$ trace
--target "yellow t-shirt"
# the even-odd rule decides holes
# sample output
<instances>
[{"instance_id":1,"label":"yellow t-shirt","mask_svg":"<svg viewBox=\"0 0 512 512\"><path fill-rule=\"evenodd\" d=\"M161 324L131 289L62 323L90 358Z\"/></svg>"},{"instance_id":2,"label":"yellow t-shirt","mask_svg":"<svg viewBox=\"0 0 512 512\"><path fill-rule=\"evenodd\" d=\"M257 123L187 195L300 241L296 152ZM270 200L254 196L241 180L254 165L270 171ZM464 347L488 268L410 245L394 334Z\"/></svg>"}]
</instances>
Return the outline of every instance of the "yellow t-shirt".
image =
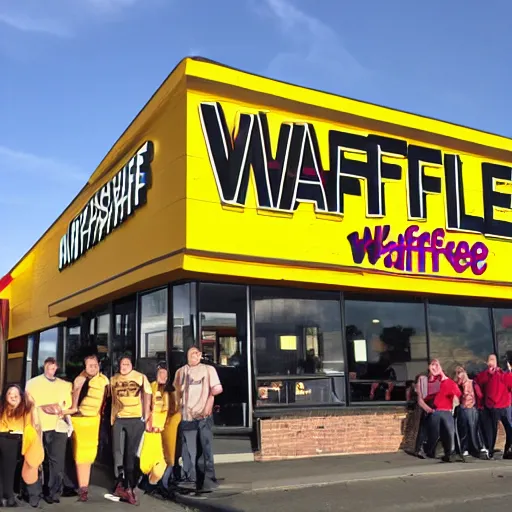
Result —
<instances>
[{"instance_id":1,"label":"yellow t-shirt","mask_svg":"<svg viewBox=\"0 0 512 512\"><path fill-rule=\"evenodd\" d=\"M116 418L141 418L143 414L143 394L152 394L152 390L146 375L133 370L126 375L116 374L111 379L112 405L112 410L111 419L112 425Z\"/></svg>"},{"instance_id":2,"label":"yellow t-shirt","mask_svg":"<svg viewBox=\"0 0 512 512\"><path fill-rule=\"evenodd\" d=\"M59 378L52 381L46 378L43 374L29 380L26 385L26 391L31 397L36 407L39 408L46 405L56 404L60 405L63 409L71 407L72 403L72 384ZM39 415L42 432L49 431L68 432L68 423L57 415L46 414L42 409L39 409Z\"/></svg>"},{"instance_id":3,"label":"yellow t-shirt","mask_svg":"<svg viewBox=\"0 0 512 512\"><path fill-rule=\"evenodd\" d=\"M161 430L164 429L169 411L170 397L170 393L166 391L161 391L161 387L156 381L151 384L152 392L152 426Z\"/></svg>"},{"instance_id":4,"label":"yellow t-shirt","mask_svg":"<svg viewBox=\"0 0 512 512\"><path fill-rule=\"evenodd\" d=\"M87 378L88 382L83 384L88 386L87 392L86 396L82 399L78 406L78 412L80 416L93 417L99 415L101 411L104 402L106 389L109 385L109 381L107 377L101 373L91 378L88 378L84 370L80 375Z\"/></svg>"},{"instance_id":5,"label":"yellow t-shirt","mask_svg":"<svg viewBox=\"0 0 512 512\"><path fill-rule=\"evenodd\" d=\"M30 413L26 415L18 418L9 417L5 412L0 419L0 432L4 433L8 432L12 432L23 433L26 425L31 425L31 415Z\"/></svg>"}]
</instances>

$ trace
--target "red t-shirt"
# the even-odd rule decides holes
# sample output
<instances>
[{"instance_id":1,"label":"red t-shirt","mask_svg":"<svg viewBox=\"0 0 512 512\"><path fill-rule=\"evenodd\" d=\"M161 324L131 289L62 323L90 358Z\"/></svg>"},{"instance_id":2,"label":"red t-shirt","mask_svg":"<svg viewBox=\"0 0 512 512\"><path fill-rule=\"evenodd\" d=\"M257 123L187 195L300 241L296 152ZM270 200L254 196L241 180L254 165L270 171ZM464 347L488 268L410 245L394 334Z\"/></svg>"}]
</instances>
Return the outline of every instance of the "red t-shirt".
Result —
<instances>
[{"instance_id":1,"label":"red t-shirt","mask_svg":"<svg viewBox=\"0 0 512 512\"><path fill-rule=\"evenodd\" d=\"M440 388L434 399L434 409L441 411L451 411L453 408L453 401L455 396L460 398L461 392L459 388L455 382L451 378L447 378L442 380L440 384Z\"/></svg>"},{"instance_id":2,"label":"red t-shirt","mask_svg":"<svg viewBox=\"0 0 512 512\"><path fill-rule=\"evenodd\" d=\"M512 378L512 372L505 373L499 368L492 372L488 369L478 374L475 379L476 383L482 388L484 396L484 403L487 408L508 408L511 404Z\"/></svg>"}]
</instances>

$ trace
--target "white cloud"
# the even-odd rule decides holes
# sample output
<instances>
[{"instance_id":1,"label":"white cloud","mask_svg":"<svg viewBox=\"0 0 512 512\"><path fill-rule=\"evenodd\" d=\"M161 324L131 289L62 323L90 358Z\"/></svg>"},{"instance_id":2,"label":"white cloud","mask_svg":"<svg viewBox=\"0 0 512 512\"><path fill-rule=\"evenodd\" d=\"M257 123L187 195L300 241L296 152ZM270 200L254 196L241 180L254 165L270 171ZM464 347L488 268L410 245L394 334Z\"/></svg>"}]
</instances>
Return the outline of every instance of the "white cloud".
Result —
<instances>
[{"instance_id":1,"label":"white cloud","mask_svg":"<svg viewBox=\"0 0 512 512\"><path fill-rule=\"evenodd\" d=\"M55 20L41 18L37 19L33 19L24 15L15 15L17 14L10 15L0 11L0 23L7 25L12 28L16 29L23 32L36 32L58 36L65 37L70 35L69 29L62 25L62 24Z\"/></svg>"},{"instance_id":2,"label":"white cloud","mask_svg":"<svg viewBox=\"0 0 512 512\"><path fill-rule=\"evenodd\" d=\"M277 53L268 66L267 73L277 78L289 81L301 83L307 86L321 88L336 86L337 89L347 87L370 77L372 73L366 68L348 51L341 38L331 27L319 19L301 10L289 0L257 0L252 2L253 7L261 15L272 19L284 38L286 47Z\"/></svg>"},{"instance_id":3,"label":"white cloud","mask_svg":"<svg viewBox=\"0 0 512 512\"><path fill-rule=\"evenodd\" d=\"M88 21L108 21L114 19L124 11L138 3L147 2L151 0L12 0L14 1L4 0L0 3L0 23L22 32L30 32L62 37L72 36L80 25Z\"/></svg>"},{"instance_id":4,"label":"white cloud","mask_svg":"<svg viewBox=\"0 0 512 512\"><path fill-rule=\"evenodd\" d=\"M24 175L31 175L36 177L45 181L61 182L66 181L81 181L84 185L89 177L77 167L51 158L43 157L26 152L15 150L4 146L0 146L0 174L9 173L17 176Z\"/></svg>"}]
</instances>

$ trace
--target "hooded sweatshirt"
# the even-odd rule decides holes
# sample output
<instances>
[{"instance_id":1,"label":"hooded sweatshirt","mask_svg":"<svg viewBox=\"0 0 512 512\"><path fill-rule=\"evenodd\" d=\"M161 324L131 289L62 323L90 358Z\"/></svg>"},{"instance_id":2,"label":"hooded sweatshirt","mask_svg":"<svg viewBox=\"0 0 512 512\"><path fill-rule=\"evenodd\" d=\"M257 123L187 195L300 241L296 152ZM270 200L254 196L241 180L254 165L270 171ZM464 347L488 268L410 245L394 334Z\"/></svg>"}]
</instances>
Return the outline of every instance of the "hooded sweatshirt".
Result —
<instances>
[{"instance_id":1,"label":"hooded sweatshirt","mask_svg":"<svg viewBox=\"0 0 512 512\"><path fill-rule=\"evenodd\" d=\"M488 369L478 374L475 379L476 383L481 387L484 395L484 405L488 408L506 408L511 405L512 373L505 373L500 368L496 368L493 373Z\"/></svg>"}]
</instances>

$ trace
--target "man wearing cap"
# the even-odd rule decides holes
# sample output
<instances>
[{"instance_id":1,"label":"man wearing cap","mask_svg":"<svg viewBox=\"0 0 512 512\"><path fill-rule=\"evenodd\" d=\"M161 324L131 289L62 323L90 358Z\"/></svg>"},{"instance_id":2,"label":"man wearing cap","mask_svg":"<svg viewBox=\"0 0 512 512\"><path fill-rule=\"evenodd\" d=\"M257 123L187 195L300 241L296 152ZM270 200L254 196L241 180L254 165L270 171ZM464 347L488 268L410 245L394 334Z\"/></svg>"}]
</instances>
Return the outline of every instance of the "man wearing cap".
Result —
<instances>
[{"instance_id":1,"label":"man wearing cap","mask_svg":"<svg viewBox=\"0 0 512 512\"><path fill-rule=\"evenodd\" d=\"M70 432L70 425L63 413L65 409L70 407L72 403L72 384L55 376L58 366L55 358L49 357L44 362L44 373L29 380L26 385L26 392L38 409L45 453L45 458L48 465L49 475L47 487L47 493L44 498L47 503L59 503L62 495L67 443Z\"/></svg>"},{"instance_id":2,"label":"man wearing cap","mask_svg":"<svg viewBox=\"0 0 512 512\"><path fill-rule=\"evenodd\" d=\"M191 347L187 353L187 364L179 369L176 373L174 381L174 386L176 394L176 404L180 408L182 417L181 427L183 444L183 458L190 458L190 466L187 477L197 491L210 492L218 486L215 476L214 464L212 447L213 443L213 408L215 396L221 394L223 390L217 372L213 366L201 363L202 352L196 347Z\"/></svg>"}]
</instances>

